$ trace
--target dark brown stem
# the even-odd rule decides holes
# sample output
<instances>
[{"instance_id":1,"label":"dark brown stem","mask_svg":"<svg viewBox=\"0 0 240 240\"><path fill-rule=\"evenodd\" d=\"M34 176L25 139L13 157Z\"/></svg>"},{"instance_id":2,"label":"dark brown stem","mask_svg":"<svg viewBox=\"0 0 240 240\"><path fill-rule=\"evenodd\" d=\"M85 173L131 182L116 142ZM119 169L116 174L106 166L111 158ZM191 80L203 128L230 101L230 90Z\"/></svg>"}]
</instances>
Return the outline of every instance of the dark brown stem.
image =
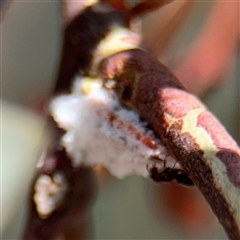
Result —
<instances>
[{"instance_id":1,"label":"dark brown stem","mask_svg":"<svg viewBox=\"0 0 240 240\"><path fill-rule=\"evenodd\" d=\"M57 124L49 114L47 121L46 130L51 137L50 145L47 147L45 156L44 156L42 165L36 173L29 195L29 206L26 226L23 235L23 239L29 240L36 239L42 240L63 239L86 239L91 237L91 226L89 225L90 213L90 208L96 193L96 185L92 169L82 167L76 168L71 165L71 160L64 149L61 145L61 138L65 132L57 126ZM84 29L87 31L87 26L83 29L78 30L83 24L78 25L81 20L82 15L88 17L88 9L81 9L80 13L72 22L66 21L62 57L55 87L53 91L54 95L70 91L72 81L78 69L85 69L89 58L81 58L84 61L80 61L80 57L90 56L91 48L86 49L76 43L79 34L85 34ZM60 174L64 179L64 183L66 186L66 191L62 195L60 201L48 215L42 216L37 206L45 203L38 203L34 197L36 194L36 186L39 179L43 176L53 179L55 174ZM70 18L68 11L68 21ZM93 43L90 47L95 44Z\"/></svg>"},{"instance_id":2,"label":"dark brown stem","mask_svg":"<svg viewBox=\"0 0 240 240\"><path fill-rule=\"evenodd\" d=\"M30 191L29 198L29 206L27 222L24 233L23 239L39 239L43 240L58 239L62 239L67 240L70 233L72 238L73 239L87 239L91 235L90 226L88 225L90 214L90 208L95 197L96 193L96 184L94 179L93 171L88 168L76 168L71 165L71 160L64 149L60 144L60 140L65 131L59 129L53 119L49 116L48 121L48 128L52 133L52 145L49 146L44 157L42 166L37 172ZM36 193L36 185L41 176L48 176L53 178L55 174L61 174L64 178L64 183L67 187L66 193L62 195L60 204L55 206L53 212L46 217L42 217L40 211L36 209L38 204L34 197Z\"/></svg>"}]
</instances>

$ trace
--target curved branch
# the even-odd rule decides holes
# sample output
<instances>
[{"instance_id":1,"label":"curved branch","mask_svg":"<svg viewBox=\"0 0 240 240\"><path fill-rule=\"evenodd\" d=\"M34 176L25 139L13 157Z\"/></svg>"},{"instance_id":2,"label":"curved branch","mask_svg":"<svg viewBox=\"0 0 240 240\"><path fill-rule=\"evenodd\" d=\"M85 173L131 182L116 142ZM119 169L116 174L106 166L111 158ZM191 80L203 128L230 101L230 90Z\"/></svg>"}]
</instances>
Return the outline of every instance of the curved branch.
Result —
<instances>
[{"instance_id":1,"label":"curved branch","mask_svg":"<svg viewBox=\"0 0 240 240\"><path fill-rule=\"evenodd\" d=\"M118 53L104 60L101 65L100 71L106 83L110 80L115 80L114 88L121 102L126 106L138 111L141 117L148 122L151 128L173 154L180 163L185 171L202 193L228 234L231 239L240 239L240 207L239 203L240 189L240 151L237 145L224 128L218 121L205 107L198 99L186 91L171 72L163 65L144 51L135 49ZM124 91L126 87L131 89L131 95L124 99Z\"/></svg>"}]
</instances>

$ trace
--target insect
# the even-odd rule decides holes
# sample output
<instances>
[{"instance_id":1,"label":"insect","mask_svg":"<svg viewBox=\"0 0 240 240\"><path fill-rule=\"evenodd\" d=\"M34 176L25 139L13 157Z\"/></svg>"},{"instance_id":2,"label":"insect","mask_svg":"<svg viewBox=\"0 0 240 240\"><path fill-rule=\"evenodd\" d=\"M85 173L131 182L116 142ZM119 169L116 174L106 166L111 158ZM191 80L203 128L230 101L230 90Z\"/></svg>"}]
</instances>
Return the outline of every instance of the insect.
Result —
<instances>
[{"instance_id":1,"label":"insect","mask_svg":"<svg viewBox=\"0 0 240 240\"><path fill-rule=\"evenodd\" d=\"M156 165L155 165L150 168L148 168L149 174L150 172L150 177L153 181L158 182L172 182L170 181L176 180L177 183L187 186L193 186L194 184L192 181L184 171L180 169L169 168L169 167L162 169L164 170L159 170Z\"/></svg>"}]
</instances>

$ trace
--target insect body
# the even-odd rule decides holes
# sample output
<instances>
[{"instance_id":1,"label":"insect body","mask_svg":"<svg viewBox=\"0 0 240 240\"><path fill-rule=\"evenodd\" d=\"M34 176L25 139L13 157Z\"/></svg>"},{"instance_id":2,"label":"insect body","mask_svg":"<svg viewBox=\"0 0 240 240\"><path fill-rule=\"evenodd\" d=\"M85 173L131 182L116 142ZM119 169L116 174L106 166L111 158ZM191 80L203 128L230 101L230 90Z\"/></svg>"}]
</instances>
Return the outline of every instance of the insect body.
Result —
<instances>
[{"instance_id":1,"label":"insect body","mask_svg":"<svg viewBox=\"0 0 240 240\"><path fill-rule=\"evenodd\" d=\"M153 181L158 182L169 182L173 180L176 180L178 184L179 183L188 186L192 186L194 185L192 181L185 172L179 169L169 168L168 167L161 171L160 172L156 166L154 166L149 169L150 177Z\"/></svg>"}]
</instances>

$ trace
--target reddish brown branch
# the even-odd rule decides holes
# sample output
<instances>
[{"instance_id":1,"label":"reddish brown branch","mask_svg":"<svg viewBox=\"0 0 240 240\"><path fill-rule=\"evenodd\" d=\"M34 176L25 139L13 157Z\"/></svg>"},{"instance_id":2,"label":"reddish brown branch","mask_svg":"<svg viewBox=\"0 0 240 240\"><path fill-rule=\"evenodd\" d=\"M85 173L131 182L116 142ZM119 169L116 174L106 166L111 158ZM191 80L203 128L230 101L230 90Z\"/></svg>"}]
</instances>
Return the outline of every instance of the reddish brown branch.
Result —
<instances>
[{"instance_id":1,"label":"reddish brown branch","mask_svg":"<svg viewBox=\"0 0 240 240\"><path fill-rule=\"evenodd\" d=\"M240 189L240 180L239 176L240 168L240 150L234 141L229 135L224 128L212 114L208 112L198 99L188 93L167 68L147 53L141 50L129 50L114 55L103 61L100 70L103 77L106 81L114 79L116 84L113 87L122 103L127 106L137 110L143 119L147 121L154 132L174 155L179 162L206 199L231 239L235 240L240 239L239 199ZM124 93L126 88L132 90L126 99Z\"/></svg>"}]
</instances>

